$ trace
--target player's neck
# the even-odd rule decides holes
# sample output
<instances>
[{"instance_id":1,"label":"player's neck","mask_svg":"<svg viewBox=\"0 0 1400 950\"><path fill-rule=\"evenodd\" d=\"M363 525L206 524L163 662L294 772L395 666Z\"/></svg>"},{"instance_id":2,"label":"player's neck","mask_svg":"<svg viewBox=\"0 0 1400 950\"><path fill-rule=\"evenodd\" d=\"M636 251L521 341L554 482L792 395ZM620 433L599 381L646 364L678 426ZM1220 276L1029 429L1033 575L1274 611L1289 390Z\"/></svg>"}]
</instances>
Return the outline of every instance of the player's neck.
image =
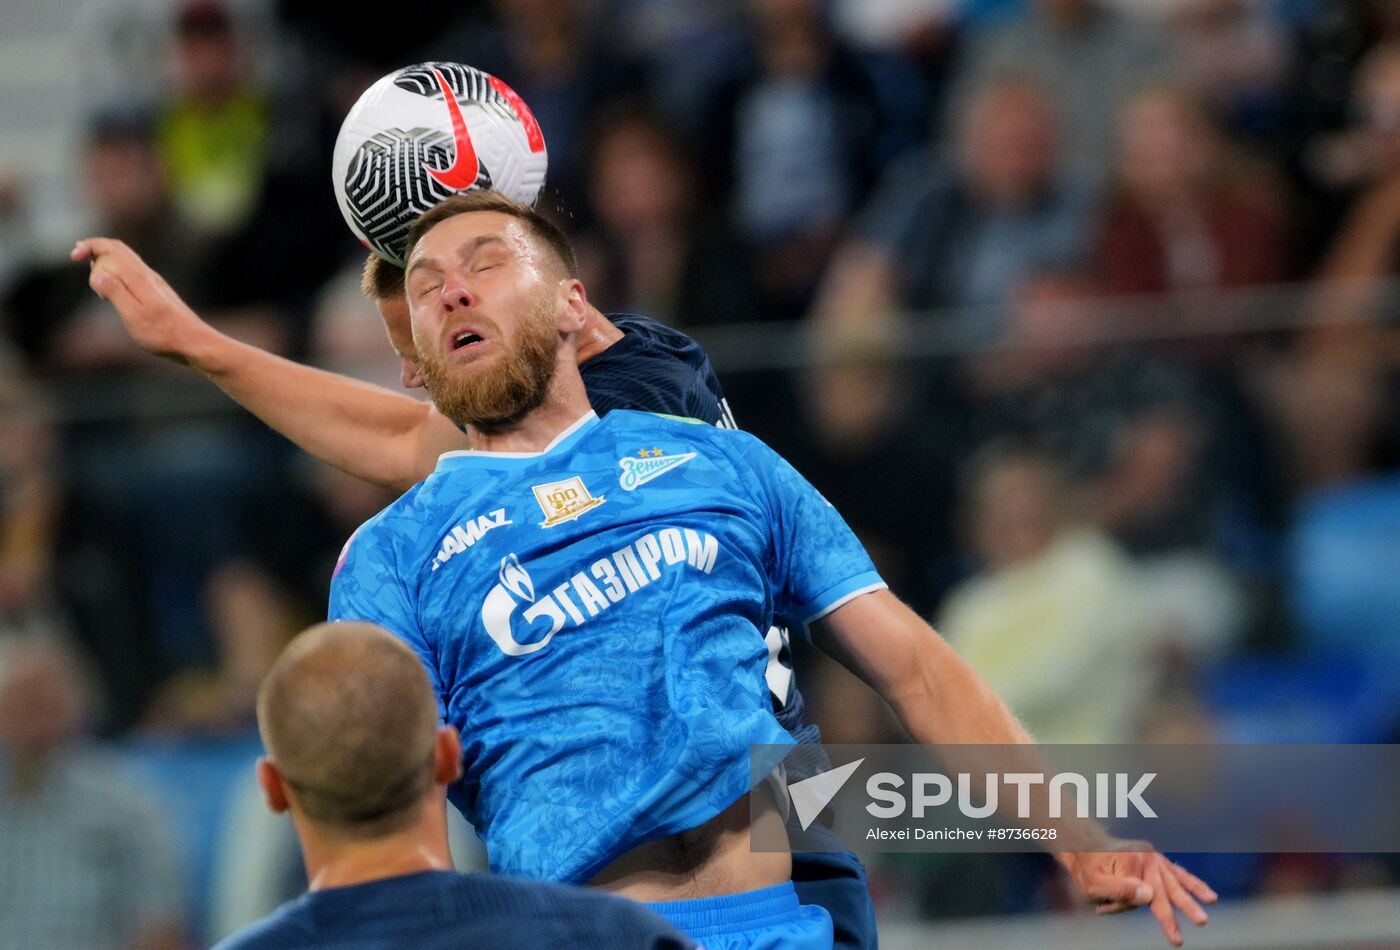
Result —
<instances>
[{"instance_id":1,"label":"player's neck","mask_svg":"<svg viewBox=\"0 0 1400 950\"><path fill-rule=\"evenodd\" d=\"M490 433L473 430L471 434L473 450L487 452L530 453L543 451L567 429L577 423L591 409L582 380L575 368L571 366L566 370L557 372L543 403L518 423L506 430Z\"/></svg>"},{"instance_id":2,"label":"player's neck","mask_svg":"<svg viewBox=\"0 0 1400 950\"><path fill-rule=\"evenodd\" d=\"M359 840L323 834L307 822L297 823L310 891L348 886L428 871L453 869L447 838L444 815L425 814L424 819L404 831L369 840Z\"/></svg>"},{"instance_id":3,"label":"player's neck","mask_svg":"<svg viewBox=\"0 0 1400 950\"><path fill-rule=\"evenodd\" d=\"M624 333L596 308L591 306L583 328L579 333L577 347L577 361L580 365L606 350L623 337Z\"/></svg>"}]
</instances>

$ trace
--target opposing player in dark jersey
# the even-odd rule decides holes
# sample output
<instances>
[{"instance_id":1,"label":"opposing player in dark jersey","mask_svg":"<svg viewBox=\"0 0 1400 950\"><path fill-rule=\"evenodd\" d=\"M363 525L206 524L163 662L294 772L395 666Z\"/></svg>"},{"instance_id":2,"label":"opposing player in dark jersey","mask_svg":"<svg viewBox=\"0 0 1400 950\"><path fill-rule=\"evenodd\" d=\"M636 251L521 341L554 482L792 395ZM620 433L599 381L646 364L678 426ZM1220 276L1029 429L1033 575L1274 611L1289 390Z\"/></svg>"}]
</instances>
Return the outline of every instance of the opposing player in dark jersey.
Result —
<instances>
[{"instance_id":1,"label":"opposing player in dark jersey","mask_svg":"<svg viewBox=\"0 0 1400 950\"><path fill-rule=\"evenodd\" d=\"M468 447L467 437L430 404L353 379L296 363L225 336L199 318L158 275L124 244L104 238L79 242L73 259L101 263L100 279L116 283L96 290L113 301L131 337L146 350L195 368L260 419L319 459L367 480L403 491L431 473L441 453ZM638 314L603 314L590 306L577 356L591 405L601 415L615 409L637 409L696 418L721 426L734 425L722 389L704 350L686 334ZM839 850L819 824L800 833L814 850L794 854L793 879L803 902L820 904L831 913L837 947L875 947L875 917L862 864L853 854ZM817 728L805 721L805 704L786 664L787 636L777 628L769 632L774 704L779 722L808 750L790 760L790 781L827 768ZM391 344L402 362L402 383L409 389L423 386L403 292L403 269L370 255L361 286L381 312Z\"/></svg>"},{"instance_id":2,"label":"opposing player in dark jersey","mask_svg":"<svg viewBox=\"0 0 1400 950\"><path fill-rule=\"evenodd\" d=\"M287 950L304 947L380 950L510 946L522 950L580 946L675 950L693 946L688 938L637 903L579 889L482 875L460 875L452 869L442 802L447 786L460 775L460 737L451 726L438 726L436 701L421 662L397 638L368 624L313 627L293 641L264 680L259 696L258 722L268 756L258 763L258 781L272 810L290 813L307 871L310 892L219 944L218 950Z\"/></svg>"}]
</instances>

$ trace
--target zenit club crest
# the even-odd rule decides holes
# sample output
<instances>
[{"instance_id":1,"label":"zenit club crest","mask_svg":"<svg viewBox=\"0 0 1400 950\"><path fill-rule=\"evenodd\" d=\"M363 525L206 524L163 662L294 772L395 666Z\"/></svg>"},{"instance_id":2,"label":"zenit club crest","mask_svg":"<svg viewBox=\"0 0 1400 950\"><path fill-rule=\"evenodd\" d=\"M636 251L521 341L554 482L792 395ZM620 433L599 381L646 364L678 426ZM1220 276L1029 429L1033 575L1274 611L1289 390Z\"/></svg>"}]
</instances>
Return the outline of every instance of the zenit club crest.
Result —
<instances>
[{"instance_id":1,"label":"zenit club crest","mask_svg":"<svg viewBox=\"0 0 1400 950\"><path fill-rule=\"evenodd\" d=\"M576 476L565 480L531 487L546 519L538 525L543 528L549 528L578 518L587 512L604 503L605 497L593 498L580 477Z\"/></svg>"},{"instance_id":2,"label":"zenit club crest","mask_svg":"<svg viewBox=\"0 0 1400 950\"><path fill-rule=\"evenodd\" d=\"M625 491L630 491L670 470L695 458L698 453L692 452L675 455L664 455L660 449L642 449L637 458L625 457L618 460L622 471L619 480L619 486Z\"/></svg>"}]
</instances>

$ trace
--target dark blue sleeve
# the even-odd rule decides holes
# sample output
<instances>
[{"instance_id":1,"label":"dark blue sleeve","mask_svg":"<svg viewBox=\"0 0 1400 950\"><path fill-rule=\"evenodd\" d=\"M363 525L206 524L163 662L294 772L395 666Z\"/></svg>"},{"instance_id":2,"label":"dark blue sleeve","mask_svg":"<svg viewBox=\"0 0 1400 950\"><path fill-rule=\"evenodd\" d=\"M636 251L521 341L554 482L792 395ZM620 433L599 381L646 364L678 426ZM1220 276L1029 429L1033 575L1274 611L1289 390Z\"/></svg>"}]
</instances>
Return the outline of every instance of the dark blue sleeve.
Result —
<instances>
[{"instance_id":1,"label":"dark blue sleeve","mask_svg":"<svg viewBox=\"0 0 1400 950\"><path fill-rule=\"evenodd\" d=\"M708 389L697 382L692 369L677 361L671 368L657 366L655 361L638 361L627 376L620 372L592 373L584 376L590 405L601 416L615 410L635 410L697 419L710 424L718 424L722 416L722 407Z\"/></svg>"},{"instance_id":2,"label":"dark blue sleeve","mask_svg":"<svg viewBox=\"0 0 1400 950\"><path fill-rule=\"evenodd\" d=\"M639 314L611 313L606 316L624 335L601 353L581 364L580 369L593 408L601 415L616 409L643 411L697 419L712 424L725 424L727 414L722 387L704 350L695 340L681 331Z\"/></svg>"}]
</instances>

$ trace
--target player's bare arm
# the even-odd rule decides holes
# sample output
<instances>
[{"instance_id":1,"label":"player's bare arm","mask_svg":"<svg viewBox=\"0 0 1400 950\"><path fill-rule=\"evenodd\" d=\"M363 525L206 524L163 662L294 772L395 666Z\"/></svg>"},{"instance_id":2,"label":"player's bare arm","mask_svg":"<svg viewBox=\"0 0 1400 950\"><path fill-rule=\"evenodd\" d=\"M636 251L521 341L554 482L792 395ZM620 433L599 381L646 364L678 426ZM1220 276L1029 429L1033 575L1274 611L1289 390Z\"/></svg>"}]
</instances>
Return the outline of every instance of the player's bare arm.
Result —
<instances>
[{"instance_id":1,"label":"player's bare arm","mask_svg":"<svg viewBox=\"0 0 1400 950\"><path fill-rule=\"evenodd\" d=\"M203 374L234 400L311 455L360 478L403 491L427 475L442 452L469 447L465 436L429 404L358 380L293 362L223 334L196 314L163 279L123 242L105 238L80 240L71 253L72 260L90 263L89 287L114 305L131 338L147 352L187 365Z\"/></svg>"},{"instance_id":2,"label":"player's bare arm","mask_svg":"<svg viewBox=\"0 0 1400 950\"><path fill-rule=\"evenodd\" d=\"M888 591L878 591L852 599L812 626L816 644L861 677L888 701L913 739L928 745L991 745L1024 744L1034 741L994 691L929 625ZM1131 844L1105 839L1104 850L1057 854L1081 895L1097 905L1100 913L1111 913L1147 905L1174 947L1184 943L1175 910L1199 926L1208 922L1200 903L1212 903L1217 897L1206 884L1154 851L1130 850Z\"/></svg>"}]
</instances>

